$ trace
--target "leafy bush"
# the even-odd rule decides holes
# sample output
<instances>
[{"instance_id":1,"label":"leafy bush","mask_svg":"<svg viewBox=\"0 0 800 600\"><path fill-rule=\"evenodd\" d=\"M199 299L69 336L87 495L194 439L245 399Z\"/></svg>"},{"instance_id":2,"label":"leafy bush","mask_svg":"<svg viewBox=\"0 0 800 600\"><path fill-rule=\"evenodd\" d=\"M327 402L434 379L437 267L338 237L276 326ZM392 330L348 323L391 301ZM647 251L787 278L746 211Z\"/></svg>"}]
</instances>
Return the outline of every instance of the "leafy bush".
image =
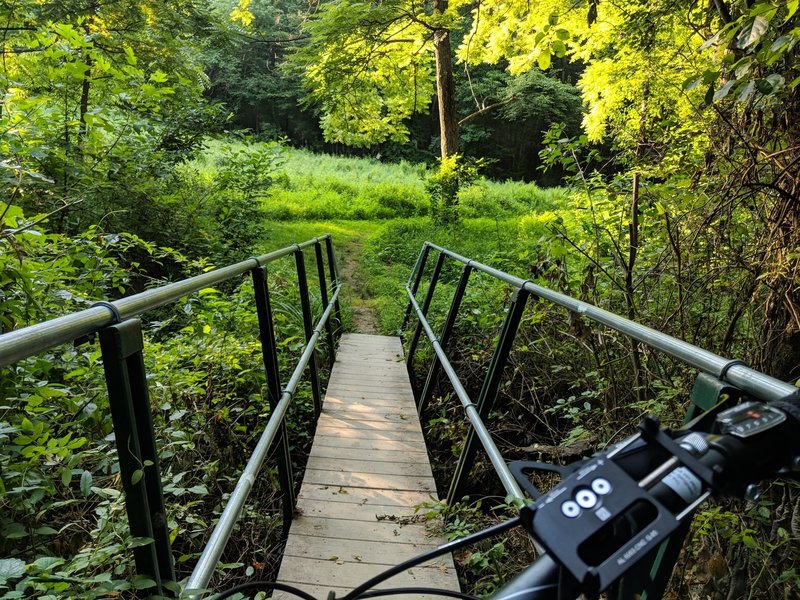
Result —
<instances>
[{"instance_id":1,"label":"leafy bush","mask_svg":"<svg viewBox=\"0 0 800 600\"><path fill-rule=\"evenodd\" d=\"M31 596L98 598L151 587L151 580L133 575L131 548L146 541L130 538L120 487L119 470L99 350L92 342L71 347L59 347L2 369L0 381L0 551L6 558L0 564L0 597L12 598ZM179 577L187 576L223 504L269 414L250 283L246 282L223 290L206 289L182 302L180 311L159 309L145 325L145 357L173 549ZM194 272L205 267L127 234L109 235L93 231L74 240L33 227L14 233L27 222L20 210L13 206L5 212L0 242L13 252L0 252L3 328L16 328L61 313L81 309L94 299L113 297L153 283L134 261L122 260L138 253ZM272 469L268 467L224 556L227 577L235 582L258 569L258 576L269 576L281 525ZM281 289L291 278L279 263L270 272L284 380L297 357L303 333L295 291L284 294ZM309 442L309 391L302 387L293 406L292 443L302 447Z\"/></svg>"}]
</instances>

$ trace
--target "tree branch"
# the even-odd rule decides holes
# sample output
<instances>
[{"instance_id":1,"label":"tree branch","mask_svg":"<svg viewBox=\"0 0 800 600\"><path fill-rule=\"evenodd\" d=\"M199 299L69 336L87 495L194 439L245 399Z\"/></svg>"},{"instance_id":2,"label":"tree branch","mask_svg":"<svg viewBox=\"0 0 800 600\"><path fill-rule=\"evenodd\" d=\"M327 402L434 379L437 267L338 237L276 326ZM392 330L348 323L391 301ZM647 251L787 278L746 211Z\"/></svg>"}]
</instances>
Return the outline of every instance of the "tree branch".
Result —
<instances>
[{"instance_id":1,"label":"tree branch","mask_svg":"<svg viewBox=\"0 0 800 600\"><path fill-rule=\"evenodd\" d=\"M466 116L459 121L458 124L460 126L491 110L508 104L516 98L516 96L512 96L500 101L484 107Z\"/></svg>"}]
</instances>

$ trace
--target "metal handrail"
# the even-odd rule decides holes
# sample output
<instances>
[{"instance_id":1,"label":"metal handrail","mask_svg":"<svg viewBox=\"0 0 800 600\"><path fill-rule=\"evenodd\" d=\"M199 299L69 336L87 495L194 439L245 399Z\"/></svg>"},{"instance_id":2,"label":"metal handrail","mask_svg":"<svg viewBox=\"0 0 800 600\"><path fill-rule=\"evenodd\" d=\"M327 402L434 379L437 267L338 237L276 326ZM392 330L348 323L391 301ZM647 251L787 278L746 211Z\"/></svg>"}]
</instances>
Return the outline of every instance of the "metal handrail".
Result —
<instances>
[{"instance_id":1,"label":"metal handrail","mask_svg":"<svg viewBox=\"0 0 800 600\"><path fill-rule=\"evenodd\" d=\"M139 545L133 550L137 572L152 578L156 584L153 593L161 595L175 577L148 393L148 386L143 357L144 345L140 321L132 317L172 302L190 294L248 272L252 275L259 334L269 394L270 418L188 582L190 589L204 588L209 581L272 444L276 446L285 535L293 516L295 499L288 439L284 418L305 369L309 367L316 417L320 411L320 380L316 357L316 344L325 329L332 361L335 341L331 315L341 324L339 298L341 283L331 235L322 236L200 275L112 302L102 301L85 310L0 335L0 366L13 363L58 345L98 333L120 466L120 477L125 492L128 520L132 537L152 538L151 544ZM276 338L266 274L266 264L288 255L294 255L306 341L306 345L288 383L282 389L279 375ZM313 324L303 248L314 247L323 313L317 324ZM322 249L324 242L332 291L329 301ZM151 465L137 476L132 475L143 465Z\"/></svg>"},{"instance_id":2,"label":"metal handrail","mask_svg":"<svg viewBox=\"0 0 800 600\"><path fill-rule=\"evenodd\" d=\"M54 346L81 338L116 322L122 321L167 304L187 295L230 279L300 250L330 239L330 233L320 237L247 260L184 280L156 288L116 301L94 306L84 310L0 335L0 366L4 366L35 355Z\"/></svg>"},{"instance_id":3,"label":"metal handrail","mask_svg":"<svg viewBox=\"0 0 800 600\"><path fill-rule=\"evenodd\" d=\"M185 592L190 593L198 592L206 587L210 580L233 530L234 525L240 516L246 499L249 494L269 448L276 436L305 369L313 355L315 344L329 318L341 288L341 284L335 290L330 302L313 332L312 338L308 343L290 379L282 393L280 401L271 413L264 431L259 440L206 545L185 587Z\"/></svg>"},{"instance_id":4,"label":"metal handrail","mask_svg":"<svg viewBox=\"0 0 800 600\"><path fill-rule=\"evenodd\" d=\"M414 309L452 386L481 442L507 493L515 498L524 499L524 495L482 420L476 406L472 401L447 357L445 352L411 291L408 285L406 289Z\"/></svg>"},{"instance_id":5,"label":"metal handrail","mask_svg":"<svg viewBox=\"0 0 800 600\"><path fill-rule=\"evenodd\" d=\"M741 361L724 358L692 344L610 312L588 303L511 275L460 255L445 248L426 242L431 248L473 268L512 285L517 288L523 288L531 293L621 332L636 340L682 361L701 371L717 377L762 400L769 401L779 400L796 391L796 387L751 368Z\"/></svg>"},{"instance_id":6,"label":"metal handrail","mask_svg":"<svg viewBox=\"0 0 800 600\"><path fill-rule=\"evenodd\" d=\"M435 353L422 391L416 395L420 412L429 399L436 380L443 369L467 414L470 426L447 498L451 504L459 499L474 461L478 440L483 447L505 489L510 495L521 498L522 494L483 421L487 418L496 397L502 372L506 364L528 296L545 299L625 334L633 339L678 359L754 397L767 402L782 399L795 392L797 387L750 368L742 361L728 359L590 304L504 272L429 242L425 241L405 288L409 300L402 329L406 327L413 308L419 322L409 342L407 362L409 372L413 379L413 361L419 339L423 330ZM445 351L472 271L479 271L516 288L477 403L472 402L449 361ZM461 277L454 294L448 315L438 339L426 318L446 257L463 264ZM415 299L430 252L437 252L438 256L422 307Z\"/></svg>"}]
</instances>

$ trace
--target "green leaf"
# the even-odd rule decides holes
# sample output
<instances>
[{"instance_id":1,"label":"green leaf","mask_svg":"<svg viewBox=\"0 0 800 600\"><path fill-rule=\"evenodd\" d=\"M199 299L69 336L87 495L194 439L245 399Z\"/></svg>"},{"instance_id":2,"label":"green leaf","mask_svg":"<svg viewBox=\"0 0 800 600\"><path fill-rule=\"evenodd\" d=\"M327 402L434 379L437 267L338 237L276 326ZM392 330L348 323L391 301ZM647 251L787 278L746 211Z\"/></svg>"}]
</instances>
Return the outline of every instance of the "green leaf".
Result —
<instances>
[{"instance_id":1,"label":"green leaf","mask_svg":"<svg viewBox=\"0 0 800 600\"><path fill-rule=\"evenodd\" d=\"M797 11L800 4L800 0L789 0L786 5L787 10L787 14L785 18L784 23L789 21L794 15Z\"/></svg>"},{"instance_id":2,"label":"green leaf","mask_svg":"<svg viewBox=\"0 0 800 600\"><path fill-rule=\"evenodd\" d=\"M710 106L713 103L715 94L715 85L711 84L708 88L706 93L704 99L705 104Z\"/></svg>"},{"instance_id":3,"label":"green leaf","mask_svg":"<svg viewBox=\"0 0 800 600\"><path fill-rule=\"evenodd\" d=\"M559 15L554 13L548 17L548 23L553 26L558 24L559 20Z\"/></svg>"},{"instance_id":4,"label":"green leaf","mask_svg":"<svg viewBox=\"0 0 800 600\"><path fill-rule=\"evenodd\" d=\"M153 539L146 537L133 537L130 542L129 547L134 548L144 546L153 543Z\"/></svg>"},{"instance_id":5,"label":"green leaf","mask_svg":"<svg viewBox=\"0 0 800 600\"><path fill-rule=\"evenodd\" d=\"M64 559L56 557L41 557L36 559L32 564L35 568L41 572L49 572L55 567L64 563Z\"/></svg>"},{"instance_id":6,"label":"green leaf","mask_svg":"<svg viewBox=\"0 0 800 600\"><path fill-rule=\"evenodd\" d=\"M5 584L10 579L22 577L25 573L25 562L19 559L13 558L8 559L0 559L0 584Z\"/></svg>"},{"instance_id":7,"label":"green leaf","mask_svg":"<svg viewBox=\"0 0 800 600\"><path fill-rule=\"evenodd\" d=\"M144 472L142 469L138 469L133 472L133 473L131 477L131 482L134 486L135 485L143 478Z\"/></svg>"},{"instance_id":8,"label":"green leaf","mask_svg":"<svg viewBox=\"0 0 800 600\"><path fill-rule=\"evenodd\" d=\"M784 35L777 38L770 47L769 51L774 53L778 52L791 43L795 39L794 36L788 35Z\"/></svg>"},{"instance_id":9,"label":"green leaf","mask_svg":"<svg viewBox=\"0 0 800 600\"><path fill-rule=\"evenodd\" d=\"M742 543L749 548L754 549L758 548L758 544L752 536L746 534L742 536Z\"/></svg>"},{"instance_id":10,"label":"green leaf","mask_svg":"<svg viewBox=\"0 0 800 600\"><path fill-rule=\"evenodd\" d=\"M551 63L551 56L548 50L547 52L541 52L538 57L537 61L539 69L543 71L548 69Z\"/></svg>"},{"instance_id":11,"label":"green leaf","mask_svg":"<svg viewBox=\"0 0 800 600\"><path fill-rule=\"evenodd\" d=\"M748 101L753 94L755 90L755 82L751 80L746 85L742 87L737 98L737 101L743 103Z\"/></svg>"},{"instance_id":12,"label":"green leaf","mask_svg":"<svg viewBox=\"0 0 800 600\"><path fill-rule=\"evenodd\" d=\"M726 97L731 90L738 82L736 79L731 79L725 83L722 87L713 94L713 101L717 101L722 99Z\"/></svg>"},{"instance_id":13,"label":"green leaf","mask_svg":"<svg viewBox=\"0 0 800 600\"><path fill-rule=\"evenodd\" d=\"M143 575L136 575L131 579L131 583L134 588L140 590L144 589L148 589L156 586L156 582L151 578L147 576Z\"/></svg>"},{"instance_id":14,"label":"green leaf","mask_svg":"<svg viewBox=\"0 0 800 600\"><path fill-rule=\"evenodd\" d=\"M768 29L769 24L769 20L763 16L759 15L748 21L742 28L736 39L735 46L741 49L745 49L758 43Z\"/></svg>"},{"instance_id":15,"label":"green leaf","mask_svg":"<svg viewBox=\"0 0 800 600\"><path fill-rule=\"evenodd\" d=\"M598 15L597 2L600 0L590 0L589 8L587 14L587 24L590 26L597 21Z\"/></svg>"},{"instance_id":16,"label":"green leaf","mask_svg":"<svg viewBox=\"0 0 800 600\"><path fill-rule=\"evenodd\" d=\"M91 490L93 479L92 475L89 471L85 470L81 473L80 484L80 490L84 497L88 496Z\"/></svg>"},{"instance_id":17,"label":"green leaf","mask_svg":"<svg viewBox=\"0 0 800 600\"><path fill-rule=\"evenodd\" d=\"M682 87L685 91L691 90L697 87L702 81L702 77L696 77L694 76L687 79L683 82Z\"/></svg>"}]
</instances>

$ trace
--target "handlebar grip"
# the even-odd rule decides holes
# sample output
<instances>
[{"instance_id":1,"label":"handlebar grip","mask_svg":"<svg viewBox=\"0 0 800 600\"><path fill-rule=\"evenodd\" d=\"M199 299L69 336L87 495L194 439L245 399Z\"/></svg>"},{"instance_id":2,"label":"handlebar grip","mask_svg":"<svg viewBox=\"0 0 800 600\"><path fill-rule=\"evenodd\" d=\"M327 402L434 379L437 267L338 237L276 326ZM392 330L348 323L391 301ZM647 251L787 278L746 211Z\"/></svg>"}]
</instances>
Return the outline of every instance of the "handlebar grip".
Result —
<instances>
[{"instance_id":1,"label":"handlebar grip","mask_svg":"<svg viewBox=\"0 0 800 600\"><path fill-rule=\"evenodd\" d=\"M567 594L572 588L567 586L575 586L575 582L567 572L563 569L548 555L543 555L515 577L490 598L494 600L555 600L561 597L569 598L577 596L578 592L577 587L574 587L574 596Z\"/></svg>"},{"instance_id":2,"label":"handlebar grip","mask_svg":"<svg viewBox=\"0 0 800 600\"><path fill-rule=\"evenodd\" d=\"M771 402L770 405L775 407L783 411L798 424L800 424L800 388L795 392L780 400Z\"/></svg>"}]
</instances>

